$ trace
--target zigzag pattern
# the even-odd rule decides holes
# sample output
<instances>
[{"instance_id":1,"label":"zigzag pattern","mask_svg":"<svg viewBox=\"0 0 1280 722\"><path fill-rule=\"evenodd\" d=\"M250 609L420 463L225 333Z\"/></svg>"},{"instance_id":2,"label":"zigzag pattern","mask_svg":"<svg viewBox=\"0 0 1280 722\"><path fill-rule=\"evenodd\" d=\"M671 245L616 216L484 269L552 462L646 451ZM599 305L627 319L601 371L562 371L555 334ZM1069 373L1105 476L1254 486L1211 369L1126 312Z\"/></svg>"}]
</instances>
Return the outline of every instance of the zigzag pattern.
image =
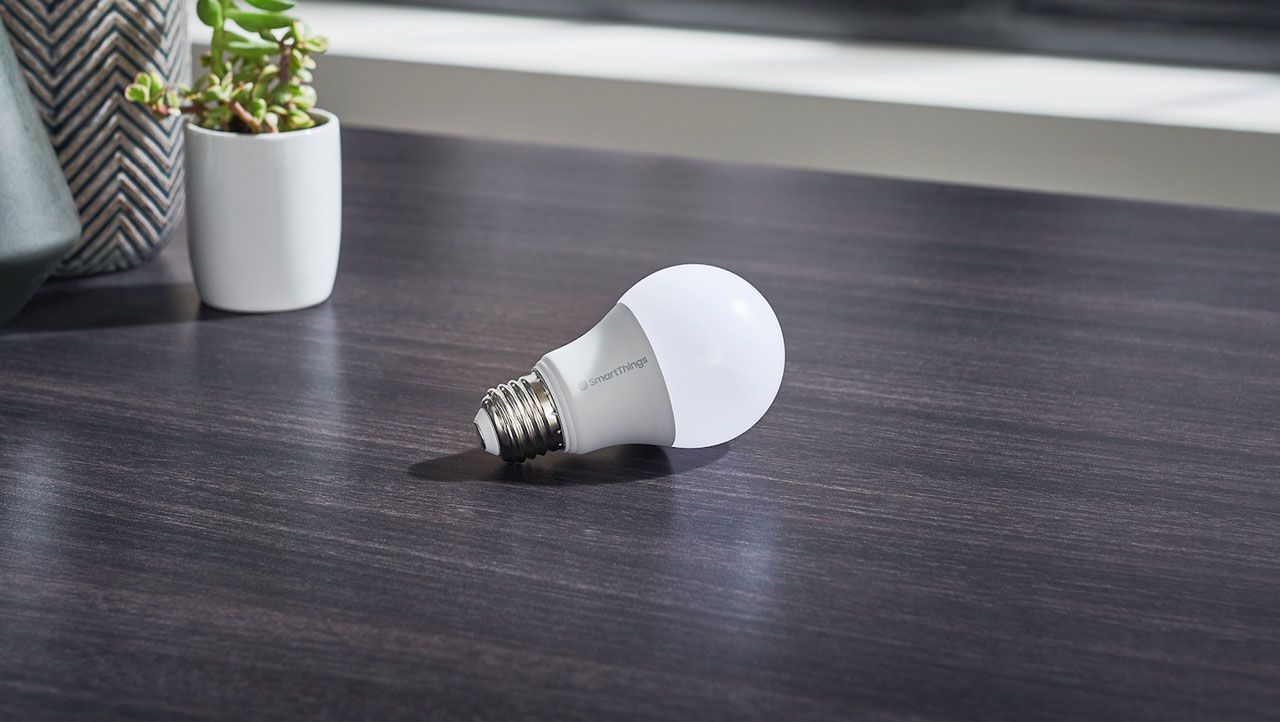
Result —
<instances>
[{"instance_id":1,"label":"zigzag pattern","mask_svg":"<svg viewBox=\"0 0 1280 722\"><path fill-rule=\"evenodd\" d=\"M0 0L0 19L6 25L38 109L50 135L79 210L84 232L76 246L65 256L54 275L77 276L131 268L149 259L165 245L179 225L183 208L183 166L182 121L176 117L157 123L144 108L123 100L123 89L138 72L155 71L171 82L190 81L190 49L186 36L185 0Z\"/></svg>"}]
</instances>

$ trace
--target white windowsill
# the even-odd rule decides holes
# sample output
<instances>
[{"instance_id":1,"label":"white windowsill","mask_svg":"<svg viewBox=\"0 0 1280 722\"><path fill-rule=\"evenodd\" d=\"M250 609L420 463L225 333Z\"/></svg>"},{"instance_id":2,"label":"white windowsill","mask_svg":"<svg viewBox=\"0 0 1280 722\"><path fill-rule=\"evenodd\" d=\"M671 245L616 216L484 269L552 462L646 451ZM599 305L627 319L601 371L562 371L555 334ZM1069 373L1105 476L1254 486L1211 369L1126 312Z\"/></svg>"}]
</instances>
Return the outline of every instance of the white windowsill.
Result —
<instances>
[{"instance_id":1,"label":"white windowsill","mask_svg":"<svg viewBox=\"0 0 1280 722\"><path fill-rule=\"evenodd\" d=\"M322 105L354 124L895 176L1275 211L1280 211L1280 74L1043 57L1001 52L790 38L531 18L313 0L298 9L313 28L331 37L331 49L316 73ZM208 31L193 21L193 39L202 42Z\"/></svg>"}]
</instances>

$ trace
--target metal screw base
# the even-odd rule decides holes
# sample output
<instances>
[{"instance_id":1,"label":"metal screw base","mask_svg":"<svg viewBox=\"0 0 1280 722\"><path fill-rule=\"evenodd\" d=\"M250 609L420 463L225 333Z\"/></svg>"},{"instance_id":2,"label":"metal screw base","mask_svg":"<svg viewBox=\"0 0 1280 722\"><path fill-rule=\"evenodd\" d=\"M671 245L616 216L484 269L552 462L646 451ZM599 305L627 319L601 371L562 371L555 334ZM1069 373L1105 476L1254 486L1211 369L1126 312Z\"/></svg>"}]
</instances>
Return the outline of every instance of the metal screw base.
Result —
<instances>
[{"instance_id":1,"label":"metal screw base","mask_svg":"<svg viewBox=\"0 0 1280 722\"><path fill-rule=\"evenodd\" d=\"M488 390L481 403L482 408L493 423L498 438L500 454L505 461L517 463L551 451L563 449L565 445L558 412L543 380L535 370L528 374Z\"/></svg>"}]
</instances>

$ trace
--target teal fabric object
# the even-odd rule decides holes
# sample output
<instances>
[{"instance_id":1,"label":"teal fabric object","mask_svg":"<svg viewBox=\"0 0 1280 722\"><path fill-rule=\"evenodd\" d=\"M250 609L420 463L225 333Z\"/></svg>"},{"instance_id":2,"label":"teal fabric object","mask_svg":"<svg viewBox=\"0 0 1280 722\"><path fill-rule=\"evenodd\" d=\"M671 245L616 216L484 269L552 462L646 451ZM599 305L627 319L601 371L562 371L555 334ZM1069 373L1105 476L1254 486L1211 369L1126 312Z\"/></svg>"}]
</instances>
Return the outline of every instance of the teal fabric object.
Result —
<instances>
[{"instance_id":1,"label":"teal fabric object","mask_svg":"<svg viewBox=\"0 0 1280 722\"><path fill-rule=\"evenodd\" d=\"M22 308L79 238L81 230L77 209L44 126L36 110L6 32L0 24L0 189L0 324L6 323Z\"/></svg>"}]
</instances>

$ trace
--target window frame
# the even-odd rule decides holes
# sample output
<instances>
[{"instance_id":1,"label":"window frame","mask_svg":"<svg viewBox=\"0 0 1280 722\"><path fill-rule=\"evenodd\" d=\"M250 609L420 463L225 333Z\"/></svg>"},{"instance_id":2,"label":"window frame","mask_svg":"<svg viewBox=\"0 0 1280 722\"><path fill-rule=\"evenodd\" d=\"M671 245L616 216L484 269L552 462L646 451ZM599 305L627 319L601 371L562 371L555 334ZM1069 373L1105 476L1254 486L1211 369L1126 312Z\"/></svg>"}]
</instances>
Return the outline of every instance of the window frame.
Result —
<instances>
[{"instance_id":1,"label":"window frame","mask_svg":"<svg viewBox=\"0 0 1280 722\"><path fill-rule=\"evenodd\" d=\"M798 36L893 41L995 49L1068 56L1280 71L1280 7L1265 8L1263 0L735 0L436 0L364 0L447 9Z\"/></svg>"}]
</instances>

